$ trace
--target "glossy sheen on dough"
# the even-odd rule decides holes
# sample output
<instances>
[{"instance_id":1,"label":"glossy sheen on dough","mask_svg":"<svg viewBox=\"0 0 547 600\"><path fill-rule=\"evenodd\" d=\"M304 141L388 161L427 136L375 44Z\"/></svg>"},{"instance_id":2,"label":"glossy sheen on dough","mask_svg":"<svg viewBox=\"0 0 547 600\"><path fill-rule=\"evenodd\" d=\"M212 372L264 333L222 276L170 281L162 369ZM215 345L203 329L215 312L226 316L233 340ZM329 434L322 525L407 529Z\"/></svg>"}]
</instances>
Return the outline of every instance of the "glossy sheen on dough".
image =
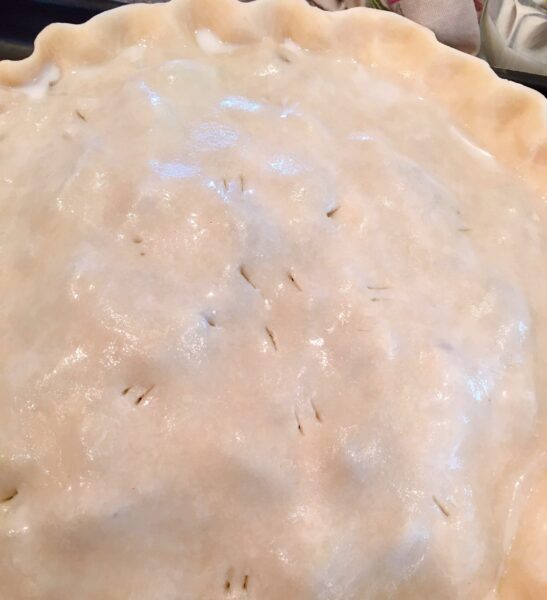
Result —
<instances>
[{"instance_id":1,"label":"glossy sheen on dough","mask_svg":"<svg viewBox=\"0 0 547 600\"><path fill-rule=\"evenodd\" d=\"M459 128L459 119L394 74L339 55L305 50L290 42L225 43L205 27L169 41L150 36L122 50L105 64L67 67L45 62L37 80L0 89L0 501L0 599L157 600L230 599L361 600L371 598L543 598L547 592L545 424L547 365L546 201L540 175L530 187Z\"/></svg>"}]
</instances>

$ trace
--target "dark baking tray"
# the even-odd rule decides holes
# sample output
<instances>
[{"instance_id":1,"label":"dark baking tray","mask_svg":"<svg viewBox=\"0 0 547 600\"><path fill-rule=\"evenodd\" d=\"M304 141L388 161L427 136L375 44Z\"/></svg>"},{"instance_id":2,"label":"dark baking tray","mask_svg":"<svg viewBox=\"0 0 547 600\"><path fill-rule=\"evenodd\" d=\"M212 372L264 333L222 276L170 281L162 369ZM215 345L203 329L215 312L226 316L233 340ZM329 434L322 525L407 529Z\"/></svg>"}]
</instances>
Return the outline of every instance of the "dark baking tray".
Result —
<instances>
[{"instance_id":1,"label":"dark baking tray","mask_svg":"<svg viewBox=\"0 0 547 600\"><path fill-rule=\"evenodd\" d=\"M55 22L82 23L98 13L117 6L131 2L133 0L0 0L0 59L19 59L29 55L32 51L33 41L38 33L49 24ZM528 73L495 68L496 73L501 77L522 84L538 91L547 97L547 77ZM162 0L147 0L151 2Z\"/></svg>"},{"instance_id":2,"label":"dark baking tray","mask_svg":"<svg viewBox=\"0 0 547 600\"><path fill-rule=\"evenodd\" d=\"M0 0L0 59L19 59L29 55L32 51L34 39L43 28L54 22L83 23L99 12L119 5L113 0Z\"/></svg>"}]
</instances>

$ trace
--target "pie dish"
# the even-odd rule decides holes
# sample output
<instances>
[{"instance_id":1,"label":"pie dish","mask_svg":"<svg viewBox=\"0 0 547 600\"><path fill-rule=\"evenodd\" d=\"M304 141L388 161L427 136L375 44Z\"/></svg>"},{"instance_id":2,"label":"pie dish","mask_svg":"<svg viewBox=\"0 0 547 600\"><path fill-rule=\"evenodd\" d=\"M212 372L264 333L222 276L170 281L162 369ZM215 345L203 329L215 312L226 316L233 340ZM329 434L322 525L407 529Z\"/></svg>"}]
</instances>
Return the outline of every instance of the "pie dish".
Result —
<instances>
[{"instance_id":1,"label":"pie dish","mask_svg":"<svg viewBox=\"0 0 547 600\"><path fill-rule=\"evenodd\" d=\"M0 62L0 295L0 423L0 596L7 599L192 599L544 598L547 594L547 453L545 416L547 381L547 110L541 96L498 79L483 62L438 44L429 32L397 16L364 9L326 14L299 1L175 0L169 4L115 9L82 26L52 25L38 37L33 55L20 63Z\"/></svg>"}]
</instances>

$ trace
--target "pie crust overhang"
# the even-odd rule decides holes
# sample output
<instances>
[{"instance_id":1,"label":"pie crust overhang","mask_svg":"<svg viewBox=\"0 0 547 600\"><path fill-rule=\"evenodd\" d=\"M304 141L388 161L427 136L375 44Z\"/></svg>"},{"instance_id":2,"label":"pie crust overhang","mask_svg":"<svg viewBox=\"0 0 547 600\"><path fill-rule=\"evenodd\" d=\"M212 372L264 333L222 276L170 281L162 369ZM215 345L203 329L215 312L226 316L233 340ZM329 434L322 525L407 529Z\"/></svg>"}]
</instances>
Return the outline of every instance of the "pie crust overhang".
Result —
<instances>
[{"instance_id":1,"label":"pie crust overhang","mask_svg":"<svg viewBox=\"0 0 547 600\"><path fill-rule=\"evenodd\" d=\"M543 598L547 592L545 394L547 387L546 236L547 134L545 101L535 93L498 79L484 63L438 44L428 31L395 15L361 9L327 14L296 1L177 0L165 5L136 5L106 13L81 26L52 25L39 35L33 55L21 63L0 62L0 336L0 581L5 598L331 598Z\"/></svg>"}]
</instances>

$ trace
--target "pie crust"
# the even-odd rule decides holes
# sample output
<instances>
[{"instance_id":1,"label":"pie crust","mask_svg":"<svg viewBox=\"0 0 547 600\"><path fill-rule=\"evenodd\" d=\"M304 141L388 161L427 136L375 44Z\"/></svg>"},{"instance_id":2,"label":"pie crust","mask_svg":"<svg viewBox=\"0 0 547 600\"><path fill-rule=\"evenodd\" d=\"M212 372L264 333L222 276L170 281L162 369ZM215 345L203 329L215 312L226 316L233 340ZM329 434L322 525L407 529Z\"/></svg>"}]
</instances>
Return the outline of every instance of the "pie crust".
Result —
<instances>
[{"instance_id":1,"label":"pie crust","mask_svg":"<svg viewBox=\"0 0 547 600\"><path fill-rule=\"evenodd\" d=\"M327 13L318 10L311 12L305 2L288 0L260 0L247 4L227 0L173 1L161 6L134 5L101 14L81 26L62 24L49 25L37 38L33 55L24 61L4 61L0 68L0 82L7 87L24 84L41 74L44 64L53 62L63 69L76 65L97 65L106 63L124 49L142 39L161 39L163 45L169 38L174 45L197 30L211 29L226 43L249 44L268 36L279 43L289 38L305 49L351 57L371 67L406 81L406 85L422 91L450 112L464 131L506 165L512 166L529 181L537 184L544 193L547 185L547 112L544 99L538 94L519 85L498 78L485 62L438 43L430 31L397 15L365 9Z\"/></svg>"},{"instance_id":2,"label":"pie crust","mask_svg":"<svg viewBox=\"0 0 547 600\"><path fill-rule=\"evenodd\" d=\"M11 599L192 599L546 598L547 400L547 110L542 96L497 78L484 62L438 44L430 32L396 15L364 9L328 14L292 0L174 0L168 4L134 5L106 13L81 26L52 25L39 35L33 55L22 62L0 62L0 397L0 596Z\"/></svg>"}]
</instances>

